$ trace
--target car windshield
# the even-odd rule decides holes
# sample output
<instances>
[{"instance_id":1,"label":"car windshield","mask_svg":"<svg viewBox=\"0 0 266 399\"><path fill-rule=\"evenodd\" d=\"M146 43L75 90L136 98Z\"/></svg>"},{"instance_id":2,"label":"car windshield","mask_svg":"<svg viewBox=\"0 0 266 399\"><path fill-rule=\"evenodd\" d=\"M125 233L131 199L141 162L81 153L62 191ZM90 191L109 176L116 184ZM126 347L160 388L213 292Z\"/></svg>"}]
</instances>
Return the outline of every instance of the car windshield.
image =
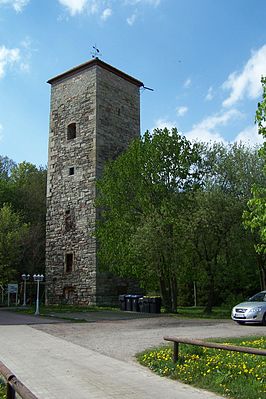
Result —
<instances>
[{"instance_id":1,"label":"car windshield","mask_svg":"<svg viewBox=\"0 0 266 399\"><path fill-rule=\"evenodd\" d=\"M265 292L261 292L248 299L249 302L261 302L266 301L266 294Z\"/></svg>"}]
</instances>

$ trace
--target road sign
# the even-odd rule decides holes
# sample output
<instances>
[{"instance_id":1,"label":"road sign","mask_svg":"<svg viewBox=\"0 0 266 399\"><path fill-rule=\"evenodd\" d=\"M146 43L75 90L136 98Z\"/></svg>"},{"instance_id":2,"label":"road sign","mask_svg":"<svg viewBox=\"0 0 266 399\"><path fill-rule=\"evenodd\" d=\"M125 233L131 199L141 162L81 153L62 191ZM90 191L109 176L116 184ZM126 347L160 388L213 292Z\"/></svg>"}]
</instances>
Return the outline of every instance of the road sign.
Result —
<instances>
[{"instance_id":1,"label":"road sign","mask_svg":"<svg viewBox=\"0 0 266 399\"><path fill-rule=\"evenodd\" d=\"M17 294L18 292L18 284L8 284L8 293Z\"/></svg>"},{"instance_id":2,"label":"road sign","mask_svg":"<svg viewBox=\"0 0 266 399\"><path fill-rule=\"evenodd\" d=\"M8 284L8 308L10 305L10 294L15 294L16 296L15 304L17 305L18 301L18 284Z\"/></svg>"}]
</instances>

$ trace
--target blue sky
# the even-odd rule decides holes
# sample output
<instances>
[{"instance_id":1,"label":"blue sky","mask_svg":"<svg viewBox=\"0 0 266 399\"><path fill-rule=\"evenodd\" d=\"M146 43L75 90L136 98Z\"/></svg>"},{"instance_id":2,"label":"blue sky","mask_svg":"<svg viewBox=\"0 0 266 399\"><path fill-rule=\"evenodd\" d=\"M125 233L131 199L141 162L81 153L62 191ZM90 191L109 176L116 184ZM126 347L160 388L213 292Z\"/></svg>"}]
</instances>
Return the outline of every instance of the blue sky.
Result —
<instances>
[{"instance_id":1,"label":"blue sky","mask_svg":"<svg viewBox=\"0 0 266 399\"><path fill-rule=\"evenodd\" d=\"M213 140L231 142L240 140L251 145L258 143L261 138L257 135L254 119L257 103L261 97L260 77L266 74L266 0L0 0L0 155L5 155L17 162L25 160L40 166L47 164L47 151L49 116L50 86L45 82L50 78L90 59L92 48L95 43L102 53L101 59L142 81L144 85L153 88L153 92L141 91L141 132L158 127L175 127L190 139Z\"/></svg>"}]
</instances>

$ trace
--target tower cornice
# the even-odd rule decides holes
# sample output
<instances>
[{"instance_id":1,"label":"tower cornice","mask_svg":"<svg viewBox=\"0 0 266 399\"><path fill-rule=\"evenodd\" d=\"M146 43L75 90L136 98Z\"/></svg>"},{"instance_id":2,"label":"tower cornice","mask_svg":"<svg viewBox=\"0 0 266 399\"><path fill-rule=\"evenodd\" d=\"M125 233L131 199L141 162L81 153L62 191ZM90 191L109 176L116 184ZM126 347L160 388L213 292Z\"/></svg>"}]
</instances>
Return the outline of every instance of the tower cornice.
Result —
<instances>
[{"instance_id":1,"label":"tower cornice","mask_svg":"<svg viewBox=\"0 0 266 399\"><path fill-rule=\"evenodd\" d=\"M137 86L141 87L145 85L140 81L127 74L116 68L104 62L97 58L95 58L85 63L81 64L50 79L46 82L52 85L61 81L65 79L73 76L83 71L91 68L95 66L99 66L102 68L107 70Z\"/></svg>"}]
</instances>

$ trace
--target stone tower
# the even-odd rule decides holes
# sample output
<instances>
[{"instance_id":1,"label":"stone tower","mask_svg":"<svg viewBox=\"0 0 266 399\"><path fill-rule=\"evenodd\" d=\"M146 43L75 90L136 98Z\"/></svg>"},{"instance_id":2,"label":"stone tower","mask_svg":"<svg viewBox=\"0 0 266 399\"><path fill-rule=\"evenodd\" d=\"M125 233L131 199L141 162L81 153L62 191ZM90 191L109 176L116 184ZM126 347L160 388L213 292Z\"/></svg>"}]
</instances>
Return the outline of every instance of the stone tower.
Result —
<instances>
[{"instance_id":1,"label":"stone tower","mask_svg":"<svg viewBox=\"0 0 266 399\"><path fill-rule=\"evenodd\" d=\"M112 303L126 288L124 281L98 271L96 255L96 243L94 234L97 212L94 206L97 179L101 174L106 160L114 158L127 147L131 140L140 135L140 109L139 90L143 83L100 60L96 58L48 80L51 86L50 132L49 139L47 197L46 248L46 269L47 303L59 303L63 301L68 303L87 304Z\"/></svg>"}]
</instances>

